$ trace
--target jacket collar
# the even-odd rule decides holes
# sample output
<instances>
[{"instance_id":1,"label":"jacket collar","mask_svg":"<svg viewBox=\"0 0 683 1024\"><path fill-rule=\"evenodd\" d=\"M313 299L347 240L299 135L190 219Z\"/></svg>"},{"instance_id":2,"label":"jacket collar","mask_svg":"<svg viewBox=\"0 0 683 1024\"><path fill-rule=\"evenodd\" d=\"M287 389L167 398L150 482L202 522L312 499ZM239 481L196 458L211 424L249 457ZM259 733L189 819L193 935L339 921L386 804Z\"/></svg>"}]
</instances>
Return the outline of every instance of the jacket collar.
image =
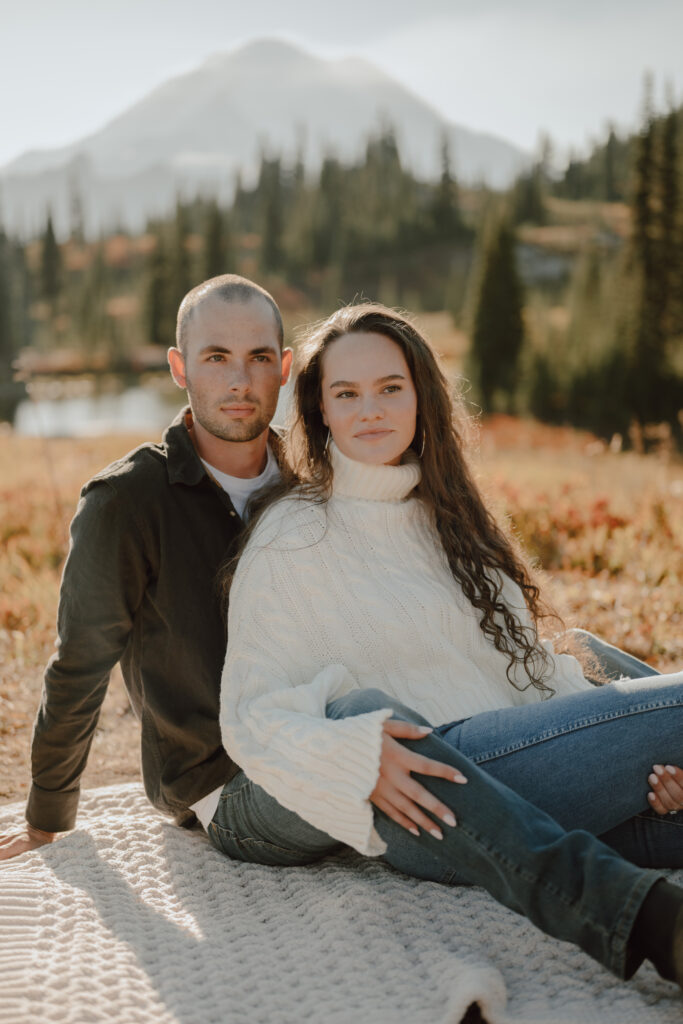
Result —
<instances>
[{"instance_id":1,"label":"jacket collar","mask_svg":"<svg viewBox=\"0 0 683 1024\"><path fill-rule=\"evenodd\" d=\"M199 484L207 474L193 444L190 432L192 425L192 414L189 406L185 406L174 419L163 435L163 442L166 450L168 479L171 484L180 483L192 486ZM279 465L282 465L283 451L283 429L276 426L270 426L268 442Z\"/></svg>"}]
</instances>

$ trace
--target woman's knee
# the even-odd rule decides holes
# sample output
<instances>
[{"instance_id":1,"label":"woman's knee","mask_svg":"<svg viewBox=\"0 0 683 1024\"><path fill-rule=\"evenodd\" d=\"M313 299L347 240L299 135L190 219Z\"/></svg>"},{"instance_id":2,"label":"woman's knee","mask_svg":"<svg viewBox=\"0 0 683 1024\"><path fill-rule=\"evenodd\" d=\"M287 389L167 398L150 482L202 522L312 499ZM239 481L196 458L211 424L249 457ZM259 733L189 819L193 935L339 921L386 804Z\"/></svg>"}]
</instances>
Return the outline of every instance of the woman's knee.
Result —
<instances>
[{"instance_id":1,"label":"woman's knee","mask_svg":"<svg viewBox=\"0 0 683 1024\"><path fill-rule=\"evenodd\" d=\"M352 691L345 695L330 702L326 708L326 718L339 718L350 717L378 710L389 709L394 713L394 717L417 719L421 717L378 688L367 688Z\"/></svg>"}]
</instances>

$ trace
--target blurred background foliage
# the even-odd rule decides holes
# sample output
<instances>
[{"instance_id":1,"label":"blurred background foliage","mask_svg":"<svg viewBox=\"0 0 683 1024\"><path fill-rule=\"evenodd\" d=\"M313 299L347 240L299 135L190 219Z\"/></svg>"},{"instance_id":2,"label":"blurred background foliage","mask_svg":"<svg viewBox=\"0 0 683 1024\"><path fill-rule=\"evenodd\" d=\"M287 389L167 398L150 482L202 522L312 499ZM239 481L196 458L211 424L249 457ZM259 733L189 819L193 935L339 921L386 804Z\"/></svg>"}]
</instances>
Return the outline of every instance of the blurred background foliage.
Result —
<instances>
[{"instance_id":1,"label":"blurred background foliage","mask_svg":"<svg viewBox=\"0 0 683 1024\"><path fill-rule=\"evenodd\" d=\"M683 108L654 112L648 87L639 133L622 138L611 128L586 158L570 157L562 173L555 169L550 139L543 140L537 162L505 193L460 185L453 174L453 155L442 142L440 180L419 181L404 165L390 125L368 141L363 159L349 166L329 154L315 178L305 173L301 159L288 166L275 154L263 153L256 183L248 188L237 177L231 206L220 206L212 196L179 197L172 217L149 221L142 235L118 231L95 240L85 237L79 193L73 192L70 237L57 240L49 211L40 237L24 240L0 232L0 418L9 418L18 393L13 374L100 372L139 373L164 366L166 348L173 343L177 306L188 289L207 277L231 271L255 278L275 294L290 328L364 296L426 316L448 315L450 325L434 342L471 381L470 398L486 412L526 414L549 423L570 424L641 449L664 435L681 445L683 388Z\"/></svg>"}]
</instances>

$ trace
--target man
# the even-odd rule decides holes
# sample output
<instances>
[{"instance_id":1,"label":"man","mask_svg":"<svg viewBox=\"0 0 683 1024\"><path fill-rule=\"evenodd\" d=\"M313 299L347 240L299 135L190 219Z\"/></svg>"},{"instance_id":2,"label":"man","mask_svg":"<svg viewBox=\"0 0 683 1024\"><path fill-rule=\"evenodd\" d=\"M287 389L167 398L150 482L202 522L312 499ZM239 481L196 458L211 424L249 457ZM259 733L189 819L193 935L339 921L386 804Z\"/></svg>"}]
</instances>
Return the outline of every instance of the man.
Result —
<instances>
[{"instance_id":1,"label":"man","mask_svg":"<svg viewBox=\"0 0 683 1024\"><path fill-rule=\"evenodd\" d=\"M254 283L229 274L200 284L185 297L178 313L176 347L169 350L170 369L177 386L187 389L190 405L168 429L161 444L144 444L86 483L71 529L71 543L60 591L57 652L48 665L32 745L33 782L27 805L26 832L5 838L0 848L1 859L33 849L75 826L80 783L112 667L120 660L130 699L142 726L141 756L144 785L151 802L183 824L194 824L196 808L204 821L211 818L206 800L237 772L222 746L218 724L219 685L226 644L225 618L215 580L222 564L235 551L249 494L278 476L278 436L269 429L281 387L289 377L293 351L283 347L282 316L270 295Z\"/></svg>"},{"instance_id":2,"label":"man","mask_svg":"<svg viewBox=\"0 0 683 1024\"><path fill-rule=\"evenodd\" d=\"M120 661L132 704L141 722L142 774L150 802L183 824L229 819L231 807L219 797L239 771L222 746L218 723L219 686L227 636L215 578L227 556L234 552L248 495L277 476L278 437L269 428L280 389L289 377L292 353L283 347L282 319L272 298L254 283L229 274L200 284L185 297L178 313L176 345L168 354L175 383L187 390L190 406L172 423L160 445L145 444L101 472L84 487L71 530L71 544L60 591L57 652L48 665L32 743L33 783L27 806L27 829L0 840L0 859L32 850L75 826L80 784L112 666ZM647 956L665 976L683 982L683 895L654 872L644 872L615 856L586 833L564 833L550 818L459 756L467 775L465 820L439 839L453 849L451 863L467 865L467 876L550 933L577 943L622 977L628 977ZM430 807L441 788L440 778L453 778L453 766L417 751L433 749L423 727L397 708L394 733L404 741L388 766L382 753L380 768L402 792L408 785L413 801ZM388 819L381 826L396 867L416 857L432 877L435 841L423 831L415 839ZM262 790L239 783L272 818L283 813ZM354 713L366 711L367 695L360 691ZM573 885L577 881L566 909L562 893ZM596 890L605 894L598 908L591 897ZM504 833L506 857L497 856Z\"/></svg>"}]
</instances>

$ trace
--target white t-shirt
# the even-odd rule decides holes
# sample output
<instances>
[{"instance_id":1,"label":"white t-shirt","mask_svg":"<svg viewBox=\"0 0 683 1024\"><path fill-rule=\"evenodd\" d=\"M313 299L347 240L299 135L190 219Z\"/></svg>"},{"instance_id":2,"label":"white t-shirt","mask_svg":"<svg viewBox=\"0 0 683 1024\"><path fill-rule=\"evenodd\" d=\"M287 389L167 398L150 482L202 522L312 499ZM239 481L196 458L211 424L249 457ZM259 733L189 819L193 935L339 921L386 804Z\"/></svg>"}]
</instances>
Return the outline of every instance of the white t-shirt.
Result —
<instances>
[{"instance_id":1,"label":"white t-shirt","mask_svg":"<svg viewBox=\"0 0 683 1024\"><path fill-rule=\"evenodd\" d=\"M203 459L201 461L209 473L220 485L228 495L239 516L245 521L245 508L249 499L253 493L267 485L273 483L280 478L280 470L270 447L268 445L266 466L259 476L252 478L243 478L232 476L221 471ZM223 786L222 785L190 806L206 831L216 811Z\"/></svg>"},{"instance_id":2,"label":"white t-shirt","mask_svg":"<svg viewBox=\"0 0 683 1024\"><path fill-rule=\"evenodd\" d=\"M253 493L269 484L273 483L280 478L280 470L270 447L268 445L266 466L259 476L252 478L235 477L221 471L203 459L201 461L209 473L221 486L229 496L236 511L241 518L245 519L244 512L246 504Z\"/></svg>"}]
</instances>

